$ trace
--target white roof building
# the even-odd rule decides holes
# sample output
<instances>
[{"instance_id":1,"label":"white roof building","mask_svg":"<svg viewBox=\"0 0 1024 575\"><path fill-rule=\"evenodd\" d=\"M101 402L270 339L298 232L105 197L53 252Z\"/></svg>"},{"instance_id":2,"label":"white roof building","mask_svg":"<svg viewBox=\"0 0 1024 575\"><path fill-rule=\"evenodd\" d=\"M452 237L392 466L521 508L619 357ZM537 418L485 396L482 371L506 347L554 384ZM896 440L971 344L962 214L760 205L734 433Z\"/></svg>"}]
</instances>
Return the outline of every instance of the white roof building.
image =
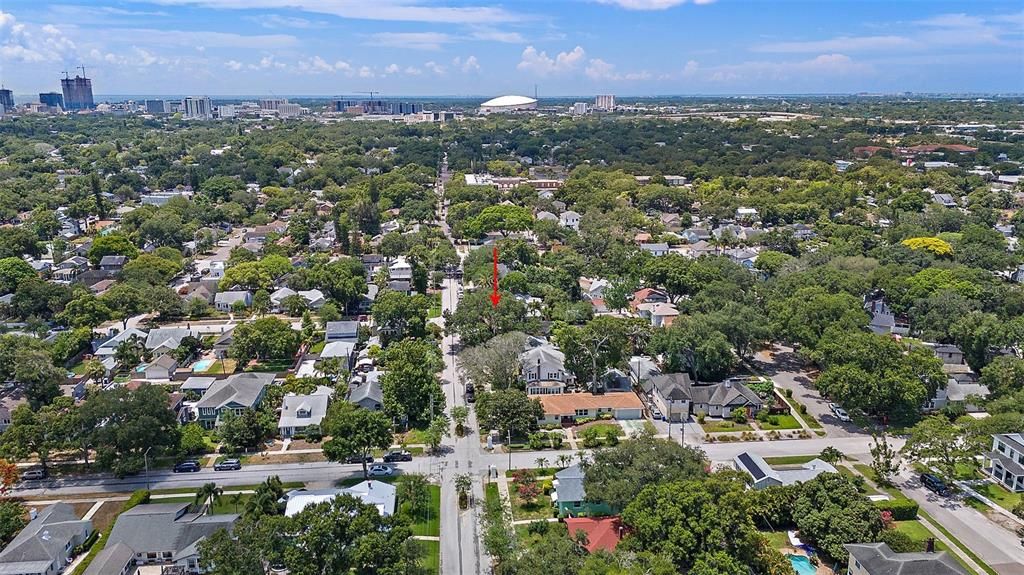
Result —
<instances>
[{"instance_id":1,"label":"white roof building","mask_svg":"<svg viewBox=\"0 0 1024 575\"><path fill-rule=\"evenodd\" d=\"M291 517L299 513L307 506L331 501L341 495L350 495L361 500L366 504L375 506L382 516L394 515L396 499L396 486L370 479L348 488L334 489L304 490L305 489L289 491L285 496L286 506L285 515Z\"/></svg>"}]
</instances>

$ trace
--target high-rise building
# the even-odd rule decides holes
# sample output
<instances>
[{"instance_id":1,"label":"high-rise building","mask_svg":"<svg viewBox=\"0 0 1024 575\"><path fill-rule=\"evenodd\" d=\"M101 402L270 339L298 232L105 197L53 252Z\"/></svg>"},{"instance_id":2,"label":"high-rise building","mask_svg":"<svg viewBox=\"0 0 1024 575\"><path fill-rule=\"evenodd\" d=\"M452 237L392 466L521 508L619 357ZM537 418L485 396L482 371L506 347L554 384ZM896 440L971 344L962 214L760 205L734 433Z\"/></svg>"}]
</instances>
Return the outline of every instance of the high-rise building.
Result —
<instances>
[{"instance_id":1,"label":"high-rise building","mask_svg":"<svg viewBox=\"0 0 1024 575\"><path fill-rule=\"evenodd\" d=\"M583 102L576 102L572 107L572 115L586 115L589 111L589 107L587 103Z\"/></svg>"},{"instance_id":2,"label":"high-rise building","mask_svg":"<svg viewBox=\"0 0 1024 575\"><path fill-rule=\"evenodd\" d=\"M183 117L189 119L212 119L213 115L213 108L211 98L205 97L186 97L182 102L181 108L183 113Z\"/></svg>"},{"instance_id":3,"label":"high-rise building","mask_svg":"<svg viewBox=\"0 0 1024 575\"><path fill-rule=\"evenodd\" d=\"M54 107L64 108L64 100L61 93L55 92L39 93L39 102L44 105Z\"/></svg>"},{"instance_id":4,"label":"high-rise building","mask_svg":"<svg viewBox=\"0 0 1024 575\"><path fill-rule=\"evenodd\" d=\"M396 102L381 100L354 100L341 99L333 101L333 110L337 112L350 113L354 112L369 115L402 115L417 114L422 112L422 104L413 102Z\"/></svg>"},{"instance_id":5,"label":"high-rise building","mask_svg":"<svg viewBox=\"0 0 1024 575\"><path fill-rule=\"evenodd\" d=\"M165 100L145 100L145 109L148 114L165 114L170 112L170 108L168 104Z\"/></svg>"},{"instance_id":6,"label":"high-rise building","mask_svg":"<svg viewBox=\"0 0 1024 575\"><path fill-rule=\"evenodd\" d=\"M615 107L615 95L597 95L595 99L595 108L607 111L612 111Z\"/></svg>"},{"instance_id":7,"label":"high-rise building","mask_svg":"<svg viewBox=\"0 0 1024 575\"><path fill-rule=\"evenodd\" d=\"M237 111L235 105L221 105L217 107L217 117L223 119L229 118L233 118L237 116Z\"/></svg>"},{"instance_id":8,"label":"high-rise building","mask_svg":"<svg viewBox=\"0 0 1024 575\"><path fill-rule=\"evenodd\" d=\"M287 104L288 100L285 98L268 98L264 99L261 99L259 103L260 109L266 111L277 111L281 104Z\"/></svg>"},{"instance_id":9,"label":"high-rise building","mask_svg":"<svg viewBox=\"0 0 1024 575\"><path fill-rule=\"evenodd\" d=\"M302 107L298 104L288 103L287 102L279 105L277 109L279 117L284 118L295 117L300 115L302 111Z\"/></svg>"},{"instance_id":10,"label":"high-rise building","mask_svg":"<svg viewBox=\"0 0 1024 575\"><path fill-rule=\"evenodd\" d=\"M91 109L95 106L93 95L91 80L77 75L73 78L66 78L61 80L62 90L63 94L64 108L70 110L80 110Z\"/></svg>"},{"instance_id":11,"label":"high-rise building","mask_svg":"<svg viewBox=\"0 0 1024 575\"><path fill-rule=\"evenodd\" d=\"M0 107L5 110L9 110L13 109L15 105L12 91L8 89L0 89Z\"/></svg>"}]
</instances>

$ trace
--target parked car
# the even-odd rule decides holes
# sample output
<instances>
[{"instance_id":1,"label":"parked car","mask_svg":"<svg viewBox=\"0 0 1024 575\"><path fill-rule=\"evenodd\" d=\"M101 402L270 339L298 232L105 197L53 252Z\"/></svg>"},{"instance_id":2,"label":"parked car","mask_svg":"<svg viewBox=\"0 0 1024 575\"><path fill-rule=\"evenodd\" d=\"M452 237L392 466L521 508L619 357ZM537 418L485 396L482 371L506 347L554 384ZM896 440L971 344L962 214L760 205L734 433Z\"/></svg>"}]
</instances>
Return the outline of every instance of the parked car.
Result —
<instances>
[{"instance_id":1,"label":"parked car","mask_svg":"<svg viewBox=\"0 0 1024 575\"><path fill-rule=\"evenodd\" d=\"M219 462L214 465L214 471L225 471L240 470L242 467L241 463L239 459L226 459Z\"/></svg>"},{"instance_id":2,"label":"parked car","mask_svg":"<svg viewBox=\"0 0 1024 575\"><path fill-rule=\"evenodd\" d=\"M836 416L840 421L845 422L850 422L851 419L848 413L842 408L837 407L834 411Z\"/></svg>"},{"instance_id":3,"label":"parked car","mask_svg":"<svg viewBox=\"0 0 1024 575\"><path fill-rule=\"evenodd\" d=\"M403 450L393 450L383 456L383 461L386 463L408 461L412 461L413 457L409 451Z\"/></svg>"},{"instance_id":4,"label":"parked car","mask_svg":"<svg viewBox=\"0 0 1024 575\"><path fill-rule=\"evenodd\" d=\"M465 400L469 403L475 403L475 387L473 383L467 383L465 387Z\"/></svg>"},{"instance_id":5,"label":"parked car","mask_svg":"<svg viewBox=\"0 0 1024 575\"><path fill-rule=\"evenodd\" d=\"M951 491L944 481L934 474L926 473L920 476L920 480L923 486L939 495L944 497L949 495Z\"/></svg>"},{"instance_id":6,"label":"parked car","mask_svg":"<svg viewBox=\"0 0 1024 575\"><path fill-rule=\"evenodd\" d=\"M198 462L194 461L184 461L174 465L173 470L174 473L194 472L198 472L202 469Z\"/></svg>"},{"instance_id":7,"label":"parked car","mask_svg":"<svg viewBox=\"0 0 1024 575\"><path fill-rule=\"evenodd\" d=\"M833 412L840 408L839 407L836 403L830 402L827 404L829 409Z\"/></svg>"},{"instance_id":8,"label":"parked car","mask_svg":"<svg viewBox=\"0 0 1024 575\"><path fill-rule=\"evenodd\" d=\"M36 480L41 480L46 478L47 473L44 469L40 468L34 468L26 471L21 474L21 481Z\"/></svg>"},{"instance_id":9,"label":"parked car","mask_svg":"<svg viewBox=\"0 0 1024 575\"><path fill-rule=\"evenodd\" d=\"M368 470L368 475L371 477L378 477L391 476L394 472L393 468L385 465L377 464L372 466Z\"/></svg>"},{"instance_id":10,"label":"parked car","mask_svg":"<svg viewBox=\"0 0 1024 575\"><path fill-rule=\"evenodd\" d=\"M368 455L365 458L357 456L351 456L345 459L345 463L351 464L362 463L364 462L364 459L366 463L372 463L374 460L372 456Z\"/></svg>"}]
</instances>

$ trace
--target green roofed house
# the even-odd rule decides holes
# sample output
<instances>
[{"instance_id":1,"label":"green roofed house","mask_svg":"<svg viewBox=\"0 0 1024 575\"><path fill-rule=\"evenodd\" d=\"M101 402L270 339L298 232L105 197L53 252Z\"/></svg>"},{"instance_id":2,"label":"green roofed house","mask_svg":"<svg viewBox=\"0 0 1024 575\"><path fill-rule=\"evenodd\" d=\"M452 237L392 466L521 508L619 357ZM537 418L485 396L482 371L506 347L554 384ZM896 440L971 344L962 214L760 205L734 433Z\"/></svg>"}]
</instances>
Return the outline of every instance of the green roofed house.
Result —
<instances>
[{"instance_id":1,"label":"green roofed house","mask_svg":"<svg viewBox=\"0 0 1024 575\"><path fill-rule=\"evenodd\" d=\"M586 495L584 485L584 473L578 463L556 473L551 494L551 498L560 516L576 517L581 516L609 515L613 513L611 506L605 503L598 503L586 501Z\"/></svg>"}]
</instances>

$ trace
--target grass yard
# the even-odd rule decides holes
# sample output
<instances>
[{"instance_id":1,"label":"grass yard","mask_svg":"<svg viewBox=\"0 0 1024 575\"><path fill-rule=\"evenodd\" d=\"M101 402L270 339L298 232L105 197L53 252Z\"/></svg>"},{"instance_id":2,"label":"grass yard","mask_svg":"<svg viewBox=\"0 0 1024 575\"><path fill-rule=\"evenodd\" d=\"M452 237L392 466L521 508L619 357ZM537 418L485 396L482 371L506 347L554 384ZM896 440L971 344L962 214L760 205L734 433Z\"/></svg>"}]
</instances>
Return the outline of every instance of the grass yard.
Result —
<instances>
[{"instance_id":1,"label":"grass yard","mask_svg":"<svg viewBox=\"0 0 1024 575\"><path fill-rule=\"evenodd\" d=\"M436 318L441 316L441 306L433 306L428 309L428 319Z\"/></svg>"},{"instance_id":2,"label":"grass yard","mask_svg":"<svg viewBox=\"0 0 1024 575\"><path fill-rule=\"evenodd\" d=\"M440 541L425 541L421 540L417 542L425 554L419 559L419 563L428 573L440 573Z\"/></svg>"},{"instance_id":3,"label":"grass yard","mask_svg":"<svg viewBox=\"0 0 1024 575\"><path fill-rule=\"evenodd\" d=\"M429 485L428 490L430 497L429 509L425 517L410 517L413 522L411 526L414 536L439 536L440 532L439 524L440 506L440 486L436 485Z\"/></svg>"},{"instance_id":4,"label":"grass yard","mask_svg":"<svg viewBox=\"0 0 1024 575\"><path fill-rule=\"evenodd\" d=\"M787 531L762 531L761 533L769 542L772 547L776 549L780 549L786 547L790 547L790 543L788 537Z\"/></svg>"},{"instance_id":5,"label":"grass yard","mask_svg":"<svg viewBox=\"0 0 1024 575\"><path fill-rule=\"evenodd\" d=\"M857 474L851 469L845 465L836 465L837 470L843 475L854 480L860 479L862 483L860 489L861 492L866 495L879 495L880 493L869 485L864 479L864 478Z\"/></svg>"},{"instance_id":6,"label":"grass yard","mask_svg":"<svg viewBox=\"0 0 1024 575\"><path fill-rule=\"evenodd\" d=\"M625 432L621 426L617 423L601 422L593 422L579 426L574 429L574 432L578 438L583 430L590 429L592 428L597 430L601 437L605 437L608 432L613 432L619 437L625 436Z\"/></svg>"},{"instance_id":7,"label":"grass yard","mask_svg":"<svg viewBox=\"0 0 1024 575\"><path fill-rule=\"evenodd\" d=\"M560 467L543 467L541 468L537 468L529 469L535 472L537 477L552 476L557 472L564 468ZM511 470L506 470L505 475L506 477L511 478L515 476L516 468Z\"/></svg>"},{"instance_id":8,"label":"grass yard","mask_svg":"<svg viewBox=\"0 0 1024 575\"><path fill-rule=\"evenodd\" d=\"M395 435L394 444L400 445L404 443L408 445L417 444L427 444L425 437L426 430L413 428L404 433L396 433Z\"/></svg>"},{"instance_id":9,"label":"grass yard","mask_svg":"<svg viewBox=\"0 0 1024 575\"><path fill-rule=\"evenodd\" d=\"M244 371L249 372L268 372L279 373L287 371L292 367L293 363L291 360L287 360L269 361L260 362L246 366Z\"/></svg>"},{"instance_id":10,"label":"grass yard","mask_svg":"<svg viewBox=\"0 0 1024 575\"><path fill-rule=\"evenodd\" d=\"M800 412L800 402L783 394L782 396L785 402L789 405L793 412L799 413L800 417L805 421L810 428L815 429L823 429L822 424L808 412Z\"/></svg>"},{"instance_id":11,"label":"grass yard","mask_svg":"<svg viewBox=\"0 0 1024 575\"><path fill-rule=\"evenodd\" d=\"M705 433L728 432L739 432L752 431L753 429L749 424L738 424L732 421L726 420L706 420L701 426Z\"/></svg>"},{"instance_id":12,"label":"grass yard","mask_svg":"<svg viewBox=\"0 0 1024 575\"><path fill-rule=\"evenodd\" d=\"M518 494L514 482L509 485L513 516L513 520L545 519L553 516L553 509L548 496L542 493L535 499L533 503L529 503L521 499Z\"/></svg>"},{"instance_id":13,"label":"grass yard","mask_svg":"<svg viewBox=\"0 0 1024 575\"><path fill-rule=\"evenodd\" d=\"M322 452L302 453L293 453L285 452L285 453L273 455L267 455L253 454L240 457L242 465L259 465L276 464L299 463L324 462L328 460Z\"/></svg>"},{"instance_id":14,"label":"grass yard","mask_svg":"<svg viewBox=\"0 0 1024 575\"><path fill-rule=\"evenodd\" d=\"M894 522L894 528L906 534L913 540L920 543L923 549L928 539L934 537L932 533L918 520L911 520L907 521L898 521ZM941 541L936 538L935 543L935 547L936 551L949 551L948 547ZM956 557L956 554L951 552L952 556Z\"/></svg>"},{"instance_id":15,"label":"grass yard","mask_svg":"<svg viewBox=\"0 0 1024 575\"><path fill-rule=\"evenodd\" d=\"M520 524L514 526L516 537L519 543L525 548L539 543L545 536L537 533L530 533L530 524ZM566 525L560 522L545 522L549 533L553 532L562 538L568 535Z\"/></svg>"},{"instance_id":16,"label":"grass yard","mask_svg":"<svg viewBox=\"0 0 1024 575\"><path fill-rule=\"evenodd\" d=\"M987 483L983 485L972 487L975 491L991 500L1006 510L1010 511L1021 502L1022 494L1018 493L1014 493L995 483Z\"/></svg>"},{"instance_id":17,"label":"grass yard","mask_svg":"<svg viewBox=\"0 0 1024 575\"><path fill-rule=\"evenodd\" d=\"M764 457L766 463L773 466L780 465L778 466L793 465L801 465L817 458L817 455L795 455L791 456Z\"/></svg>"},{"instance_id":18,"label":"grass yard","mask_svg":"<svg viewBox=\"0 0 1024 575\"><path fill-rule=\"evenodd\" d=\"M124 508L125 501L105 501L91 518L94 530L100 532L105 532L114 522Z\"/></svg>"},{"instance_id":19,"label":"grass yard","mask_svg":"<svg viewBox=\"0 0 1024 575\"><path fill-rule=\"evenodd\" d=\"M769 421L757 421L760 428L767 431L774 430L785 430L800 429L802 427L795 417L791 415L776 415L770 417L778 423L774 425Z\"/></svg>"},{"instance_id":20,"label":"grass yard","mask_svg":"<svg viewBox=\"0 0 1024 575\"><path fill-rule=\"evenodd\" d=\"M233 374L237 368L237 361L233 359L223 359L214 361L203 374Z\"/></svg>"},{"instance_id":21,"label":"grass yard","mask_svg":"<svg viewBox=\"0 0 1024 575\"><path fill-rule=\"evenodd\" d=\"M198 487L182 487L180 488L158 489L150 491L152 495L170 495L175 494L192 495L197 491ZM259 486L259 484L251 484L253 485L230 486L224 486L225 490L238 491L255 491ZM284 482L282 485L285 491L306 487L304 482ZM155 501L166 501L166 499L160 498Z\"/></svg>"},{"instance_id":22,"label":"grass yard","mask_svg":"<svg viewBox=\"0 0 1024 575\"><path fill-rule=\"evenodd\" d=\"M310 353L318 354L322 352L325 347L327 342L323 340L316 342L309 350L309 354Z\"/></svg>"},{"instance_id":23,"label":"grass yard","mask_svg":"<svg viewBox=\"0 0 1024 575\"><path fill-rule=\"evenodd\" d=\"M485 500L487 504L491 504L500 503L500 493L498 487L496 483L487 483L485 487Z\"/></svg>"},{"instance_id":24,"label":"grass yard","mask_svg":"<svg viewBox=\"0 0 1024 575\"><path fill-rule=\"evenodd\" d=\"M252 498L254 494L245 493L239 494L225 494L221 496L220 501L213 504L210 511L211 514L227 514L242 513L245 509L248 500ZM237 495L239 498L236 504L234 499ZM225 488L233 490L233 488Z\"/></svg>"}]
</instances>

